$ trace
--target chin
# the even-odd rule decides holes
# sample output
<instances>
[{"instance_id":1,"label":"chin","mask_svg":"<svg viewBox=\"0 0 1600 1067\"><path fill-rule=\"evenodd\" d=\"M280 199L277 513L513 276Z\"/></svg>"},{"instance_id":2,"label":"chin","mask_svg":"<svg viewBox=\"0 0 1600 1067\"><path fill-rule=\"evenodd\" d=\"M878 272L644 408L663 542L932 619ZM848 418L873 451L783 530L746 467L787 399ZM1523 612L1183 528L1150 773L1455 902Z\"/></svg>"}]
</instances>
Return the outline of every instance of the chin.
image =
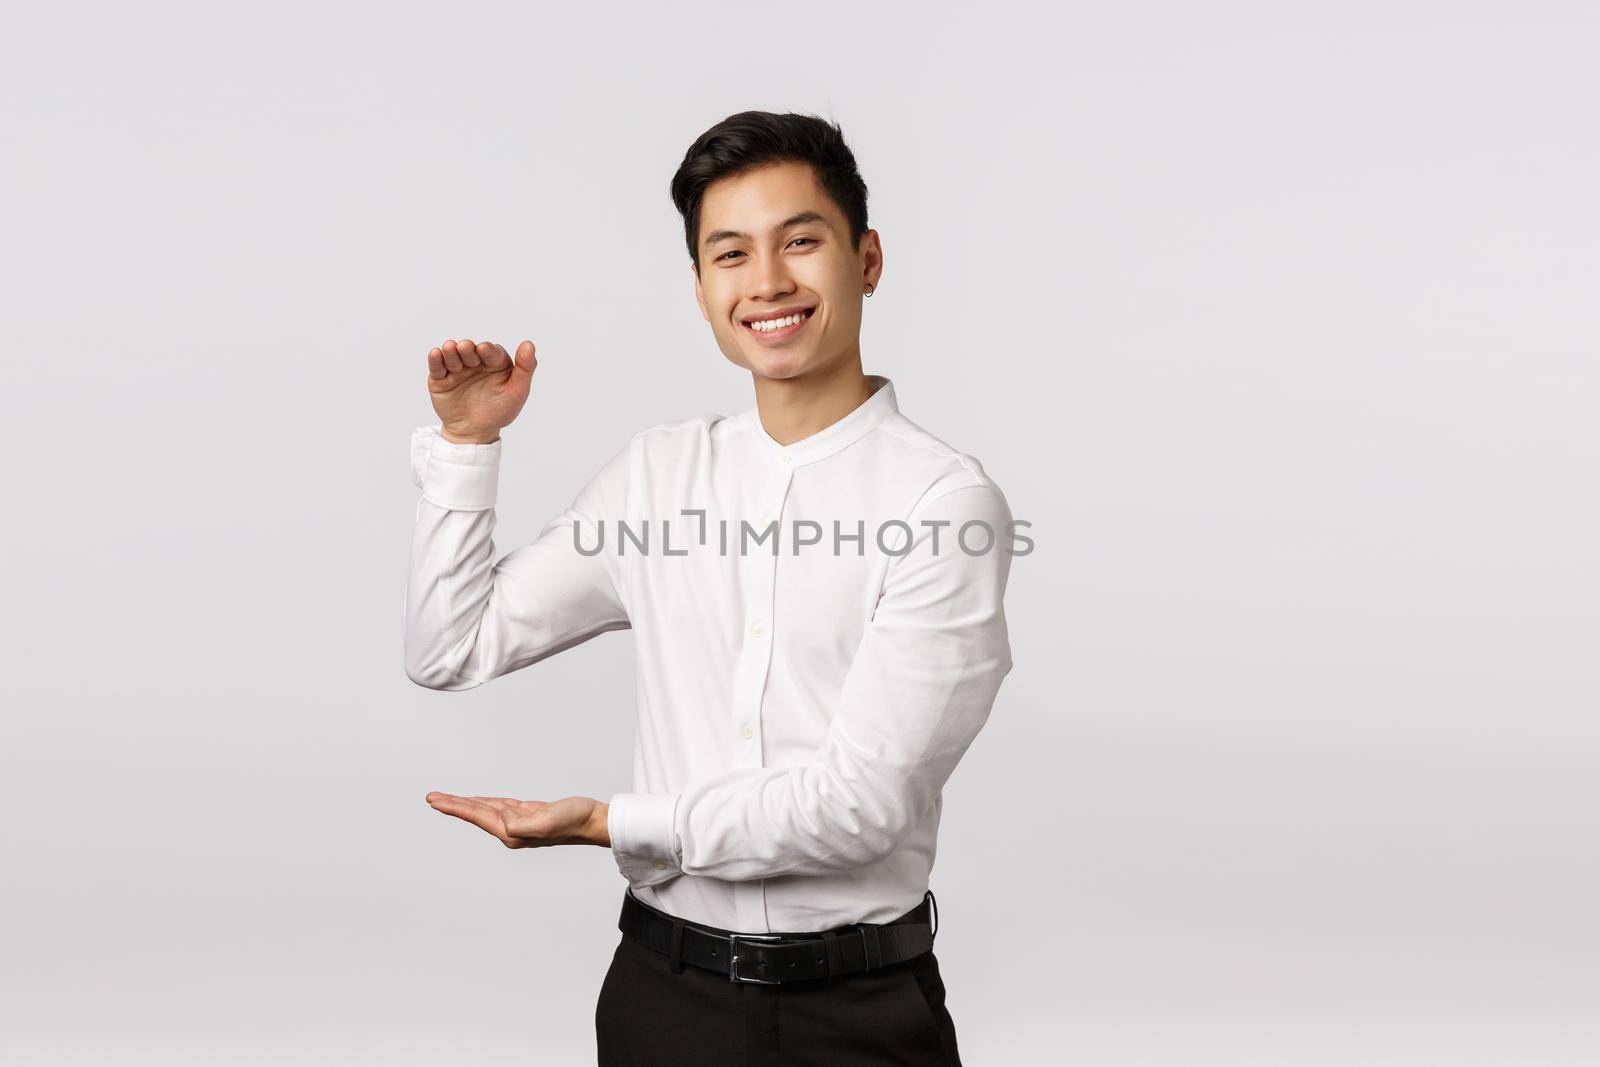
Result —
<instances>
[{"instance_id":1,"label":"chin","mask_svg":"<svg viewBox=\"0 0 1600 1067\"><path fill-rule=\"evenodd\" d=\"M766 378L785 379L798 377L814 368L815 361L802 354L791 355L771 352L753 353L749 358L749 366L755 372Z\"/></svg>"}]
</instances>

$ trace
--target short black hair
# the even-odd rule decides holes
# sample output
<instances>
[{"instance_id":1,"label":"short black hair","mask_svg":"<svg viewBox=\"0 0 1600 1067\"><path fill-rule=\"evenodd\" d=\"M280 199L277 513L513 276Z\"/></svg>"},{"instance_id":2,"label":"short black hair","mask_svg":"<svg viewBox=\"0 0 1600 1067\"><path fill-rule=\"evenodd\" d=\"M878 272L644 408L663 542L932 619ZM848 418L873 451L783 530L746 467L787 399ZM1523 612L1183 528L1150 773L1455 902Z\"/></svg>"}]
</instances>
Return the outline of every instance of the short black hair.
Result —
<instances>
[{"instance_id":1,"label":"short black hair","mask_svg":"<svg viewBox=\"0 0 1600 1067\"><path fill-rule=\"evenodd\" d=\"M838 124L812 114L745 111L728 116L701 134L690 146L670 183L670 195L684 221L686 244L697 275L700 270L698 235L702 200L707 187L720 178L778 162L797 162L810 164L823 191L834 201L849 225L853 246L858 249L868 227L866 185Z\"/></svg>"}]
</instances>

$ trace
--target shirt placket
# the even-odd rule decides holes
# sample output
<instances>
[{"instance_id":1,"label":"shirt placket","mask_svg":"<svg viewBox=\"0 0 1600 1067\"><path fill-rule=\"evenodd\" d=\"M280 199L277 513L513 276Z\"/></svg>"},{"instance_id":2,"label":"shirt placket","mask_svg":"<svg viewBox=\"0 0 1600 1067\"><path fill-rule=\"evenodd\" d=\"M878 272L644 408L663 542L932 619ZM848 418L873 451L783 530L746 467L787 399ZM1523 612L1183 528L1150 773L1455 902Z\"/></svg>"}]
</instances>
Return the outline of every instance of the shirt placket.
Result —
<instances>
[{"instance_id":1,"label":"shirt placket","mask_svg":"<svg viewBox=\"0 0 1600 1067\"><path fill-rule=\"evenodd\" d=\"M774 608L777 565L783 549L782 514L792 479L793 457L787 449L775 451L766 457L766 469L758 480L752 525L758 533L770 527L775 531L760 545L751 540L749 552L739 561L747 579L741 586L748 591L744 605L743 637L738 684L730 727L734 746L734 767L764 767L761 709L770 668L775 630ZM767 931L763 880L733 882L739 931ZM743 541L736 536L733 549L738 552Z\"/></svg>"}]
</instances>

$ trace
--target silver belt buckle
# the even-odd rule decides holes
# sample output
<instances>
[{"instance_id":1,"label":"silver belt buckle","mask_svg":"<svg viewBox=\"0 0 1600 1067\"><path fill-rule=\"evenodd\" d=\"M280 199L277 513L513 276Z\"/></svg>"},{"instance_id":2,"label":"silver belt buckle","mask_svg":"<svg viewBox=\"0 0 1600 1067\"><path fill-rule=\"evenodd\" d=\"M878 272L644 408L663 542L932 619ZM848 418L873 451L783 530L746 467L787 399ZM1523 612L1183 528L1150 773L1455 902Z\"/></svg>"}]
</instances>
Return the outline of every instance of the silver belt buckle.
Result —
<instances>
[{"instance_id":1,"label":"silver belt buckle","mask_svg":"<svg viewBox=\"0 0 1600 1067\"><path fill-rule=\"evenodd\" d=\"M738 942L761 940L773 941L782 940L781 935L730 934L728 939L730 943L729 975L730 981L760 984L782 984L776 979L766 979L741 976L738 972L738 962L741 958L738 952Z\"/></svg>"}]
</instances>

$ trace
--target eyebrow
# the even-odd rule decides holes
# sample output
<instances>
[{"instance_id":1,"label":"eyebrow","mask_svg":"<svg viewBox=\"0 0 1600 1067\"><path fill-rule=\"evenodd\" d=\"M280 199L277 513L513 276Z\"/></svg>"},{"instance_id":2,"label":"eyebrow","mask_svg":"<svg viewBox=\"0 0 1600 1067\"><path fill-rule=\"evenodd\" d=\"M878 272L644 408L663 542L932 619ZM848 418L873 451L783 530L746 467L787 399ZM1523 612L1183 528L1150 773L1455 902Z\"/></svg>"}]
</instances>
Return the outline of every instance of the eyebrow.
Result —
<instances>
[{"instance_id":1,"label":"eyebrow","mask_svg":"<svg viewBox=\"0 0 1600 1067\"><path fill-rule=\"evenodd\" d=\"M772 227L771 232L776 235L793 226L811 223L819 224L831 232L833 228L825 216L815 210L804 210L793 215ZM749 235L739 231L723 229L709 234L702 243L703 248L708 249L724 241L738 239L749 239Z\"/></svg>"}]
</instances>

